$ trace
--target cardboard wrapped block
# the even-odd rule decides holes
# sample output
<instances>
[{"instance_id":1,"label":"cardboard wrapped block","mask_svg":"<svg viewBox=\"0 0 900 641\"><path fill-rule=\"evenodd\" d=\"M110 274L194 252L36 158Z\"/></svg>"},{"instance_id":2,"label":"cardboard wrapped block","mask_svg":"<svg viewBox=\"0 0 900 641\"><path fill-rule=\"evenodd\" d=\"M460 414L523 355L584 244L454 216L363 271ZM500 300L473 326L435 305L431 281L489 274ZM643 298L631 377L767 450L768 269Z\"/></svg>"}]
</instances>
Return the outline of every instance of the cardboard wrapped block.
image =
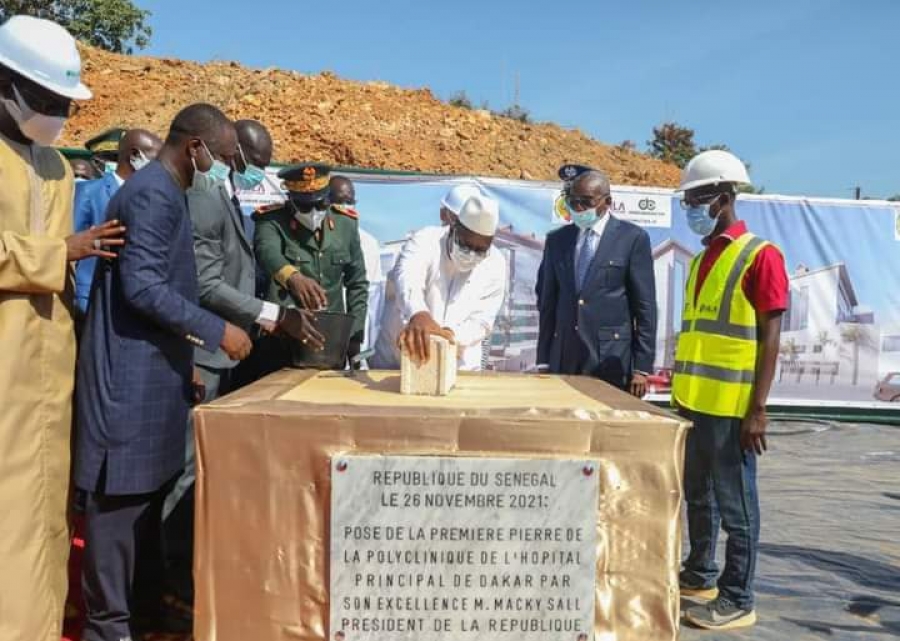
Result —
<instances>
[{"instance_id":1,"label":"cardboard wrapped block","mask_svg":"<svg viewBox=\"0 0 900 641\"><path fill-rule=\"evenodd\" d=\"M447 395L456 383L458 361L456 351L456 346L441 336L430 336L430 359L423 363L419 363L412 359L404 349L401 354L401 394L442 396Z\"/></svg>"},{"instance_id":2,"label":"cardboard wrapped block","mask_svg":"<svg viewBox=\"0 0 900 641\"><path fill-rule=\"evenodd\" d=\"M679 617L680 514L684 441L689 424L595 380L586 378L505 374L459 375L454 391L445 397L400 395L400 372L324 373L285 370L196 410L197 468L195 568L195 638L199 641L324 641L340 635L330 629L330 536L332 468L341 455L405 455L454 457L579 459L593 461L599 485L598 504L582 506L594 512L597 533L593 639L624 641L676 640Z\"/></svg>"}]
</instances>

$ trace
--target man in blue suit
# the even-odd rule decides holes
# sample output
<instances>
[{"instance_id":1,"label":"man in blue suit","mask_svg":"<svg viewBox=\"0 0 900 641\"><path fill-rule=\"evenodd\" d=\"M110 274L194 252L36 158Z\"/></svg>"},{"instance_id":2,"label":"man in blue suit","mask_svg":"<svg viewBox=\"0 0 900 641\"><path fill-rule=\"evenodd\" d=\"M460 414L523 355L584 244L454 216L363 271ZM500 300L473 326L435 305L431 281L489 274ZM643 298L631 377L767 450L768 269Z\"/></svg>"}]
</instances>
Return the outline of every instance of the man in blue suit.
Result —
<instances>
[{"instance_id":1,"label":"man in blue suit","mask_svg":"<svg viewBox=\"0 0 900 641\"><path fill-rule=\"evenodd\" d=\"M124 183L128 179L138 170L156 158L163 143L156 135L141 129L134 129L129 131L120 139L117 169L98 179L76 183L75 194L74 225L76 233L87 230L106 221L106 209L113 196ZM97 259L92 258L76 264L76 304L81 313L86 313L92 280L96 265Z\"/></svg>"},{"instance_id":2,"label":"man in blue suit","mask_svg":"<svg viewBox=\"0 0 900 641\"><path fill-rule=\"evenodd\" d=\"M649 236L645 230L633 224L614 218L608 211L612 201L609 181L600 171L591 170L582 173L569 184L565 205L573 223L548 234L537 283L539 315L538 368L559 374L576 374L596 377L640 397L646 393L647 376L653 365L656 328L656 306L655 283Z\"/></svg>"},{"instance_id":3,"label":"man in blue suit","mask_svg":"<svg viewBox=\"0 0 900 641\"><path fill-rule=\"evenodd\" d=\"M140 575L139 560L158 573L160 569L161 509L165 495L184 465L185 426L190 406L198 392L192 388L193 353L195 346L212 352L221 347L228 357L237 360L247 357L252 345L246 332L198 306L198 286L191 224L184 193L189 188L212 191L226 178L238 145L233 125L222 112L210 105L198 104L185 108L175 118L158 159L132 177L111 200L107 213L127 227L126 242L115 262L105 261L98 266L77 369L75 484L86 493L86 542L83 583L88 616L83 641L115 641L139 637L131 632L132 588L136 582L160 584ZM152 617L160 602L152 597L146 605Z\"/></svg>"}]
</instances>

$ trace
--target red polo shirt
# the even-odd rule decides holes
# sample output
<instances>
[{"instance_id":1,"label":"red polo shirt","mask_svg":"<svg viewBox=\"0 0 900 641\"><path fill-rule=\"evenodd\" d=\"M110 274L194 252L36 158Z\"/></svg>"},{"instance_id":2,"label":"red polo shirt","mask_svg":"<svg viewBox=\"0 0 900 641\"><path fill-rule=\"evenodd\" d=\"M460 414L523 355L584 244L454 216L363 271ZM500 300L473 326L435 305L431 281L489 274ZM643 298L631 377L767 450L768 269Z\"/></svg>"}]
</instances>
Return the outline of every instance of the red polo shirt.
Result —
<instances>
[{"instance_id":1,"label":"red polo shirt","mask_svg":"<svg viewBox=\"0 0 900 641\"><path fill-rule=\"evenodd\" d=\"M783 255L775 246L769 244L757 253L755 259L745 275L742 283L743 291L754 308L760 314L785 311L788 307L789 295L789 281L786 271ZM739 220L722 234L711 240L698 268L697 283L695 294L695 302L700 289L715 263L729 244L748 232L746 224Z\"/></svg>"}]
</instances>

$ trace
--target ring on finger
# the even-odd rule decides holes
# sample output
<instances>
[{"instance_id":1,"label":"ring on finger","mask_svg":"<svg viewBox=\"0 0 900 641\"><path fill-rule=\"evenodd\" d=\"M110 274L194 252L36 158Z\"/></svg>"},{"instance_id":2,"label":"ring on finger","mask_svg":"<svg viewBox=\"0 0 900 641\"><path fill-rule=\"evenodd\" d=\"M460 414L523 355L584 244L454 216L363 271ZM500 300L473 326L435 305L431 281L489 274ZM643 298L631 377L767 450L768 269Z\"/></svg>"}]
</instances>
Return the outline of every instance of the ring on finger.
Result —
<instances>
[{"instance_id":1,"label":"ring on finger","mask_svg":"<svg viewBox=\"0 0 900 641\"><path fill-rule=\"evenodd\" d=\"M103 245L100 239L94 239L93 242L93 246L95 250L99 250L101 249Z\"/></svg>"}]
</instances>

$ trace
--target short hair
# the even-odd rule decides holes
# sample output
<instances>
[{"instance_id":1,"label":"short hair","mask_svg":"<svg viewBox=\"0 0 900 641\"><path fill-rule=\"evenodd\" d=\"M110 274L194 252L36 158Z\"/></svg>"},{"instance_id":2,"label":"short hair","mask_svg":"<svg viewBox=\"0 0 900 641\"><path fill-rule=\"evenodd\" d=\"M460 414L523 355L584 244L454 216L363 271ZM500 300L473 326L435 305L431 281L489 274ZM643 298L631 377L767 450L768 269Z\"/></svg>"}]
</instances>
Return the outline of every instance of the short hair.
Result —
<instances>
[{"instance_id":1,"label":"short hair","mask_svg":"<svg viewBox=\"0 0 900 641\"><path fill-rule=\"evenodd\" d=\"M271 135L266 127L260 121L249 119L243 119L235 121L234 125L238 135L239 140L243 140L248 136L258 136L261 142L271 145L273 143Z\"/></svg>"},{"instance_id":2,"label":"short hair","mask_svg":"<svg viewBox=\"0 0 900 641\"><path fill-rule=\"evenodd\" d=\"M168 143L176 143L181 141L185 138L200 138L209 144L213 144L217 141L220 134L232 124L226 115L215 106L205 103L196 103L182 109L175 117L171 124L166 141Z\"/></svg>"},{"instance_id":3,"label":"short hair","mask_svg":"<svg viewBox=\"0 0 900 641\"><path fill-rule=\"evenodd\" d=\"M603 187L605 192L609 194L611 190L611 185L608 177L602 171L596 170L590 170L580 174L572 183L572 187L576 184L587 184L592 190L598 187Z\"/></svg>"}]
</instances>

